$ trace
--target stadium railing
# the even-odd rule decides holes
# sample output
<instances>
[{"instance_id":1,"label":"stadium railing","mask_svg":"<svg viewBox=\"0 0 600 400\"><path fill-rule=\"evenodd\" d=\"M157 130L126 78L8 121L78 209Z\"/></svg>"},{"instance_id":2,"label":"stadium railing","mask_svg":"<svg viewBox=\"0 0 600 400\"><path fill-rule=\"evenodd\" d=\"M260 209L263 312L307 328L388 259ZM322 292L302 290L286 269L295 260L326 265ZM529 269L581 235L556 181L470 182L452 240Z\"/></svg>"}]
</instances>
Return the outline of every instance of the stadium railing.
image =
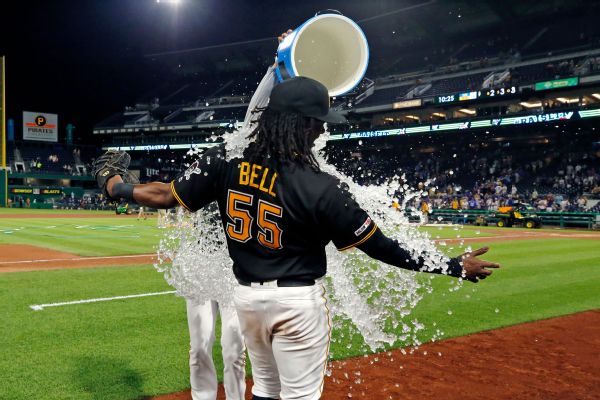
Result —
<instances>
[{"instance_id":1,"label":"stadium railing","mask_svg":"<svg viewBox=\"0 0 600 400\"><path fill-rule=\"evenodd\" d=\"M572 227L583 227L588 229L592 229L597 220L600 213L584 212L541 212L534 212L542 220L542 224L548 226L556 226L561 228ZM429 221L437 223L468 224L474 224L482 220L477 217L483 217L486 221L484 224L497 222L497 218L490 216L496 211L482 210L465 210L443 209L434 209L429 215ZM411 216L411 221L416 222L419 218L415 216ZM528 213L522 213L526 216Z\"/></svg>"}]
</instances>

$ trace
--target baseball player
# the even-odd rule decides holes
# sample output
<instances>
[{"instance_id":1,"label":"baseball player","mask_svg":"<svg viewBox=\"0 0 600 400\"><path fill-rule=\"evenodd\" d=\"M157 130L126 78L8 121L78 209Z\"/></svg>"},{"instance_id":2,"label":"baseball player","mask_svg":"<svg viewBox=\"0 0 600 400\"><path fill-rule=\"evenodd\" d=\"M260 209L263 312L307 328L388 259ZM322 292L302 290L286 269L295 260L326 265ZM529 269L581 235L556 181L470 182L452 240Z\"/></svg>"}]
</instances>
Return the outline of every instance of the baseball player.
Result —
<instances>
[{"instance_id":1,"label":"baseball player","mask_svg":"<svg viewBox=\"0 0 600 400\"><path fill-rule=\"evenodd\" d=\"M186 306L190 339L190 359L189 357L191 393L193 400L215 400L217 395L217 378L212 355L215 336L215 327L218 311L220 311L221 319L221 343L224 368L224 387L227 400L243 400L245 395L245 347L237 316L233 305L227 306L220 305L217 301L211 300L201 303L197 303L192 299L186 299Z\"/></svg>"},{"instance_id":2,"label":"baseball player","mask_svg":"<svg viewBox=\"0 0 600 400\"><path fill-rule=\"evenodd\" d=\"M268 104L251 135L253 142L242 156L227 160L224 147L211 148L181 176L169 184L155 183L133 185L122 180L120 175L125 169L119 161L123 154L114 154L115 162L109 162L96 173L98 183L110 197L132 199L141 204L157 208L169 208L179 204L189 210L198 210L213 201L217 201L235 276L238 281L234 296L235 306L252 365L254 384L252 391L254 400L273 399L319 399L322 392L331 331L331 323L322 279L326 272L325 247L331 240L340 251L356 247L371 257L401 268L417 271L423 270L424 259L416 260L396 241L385 236L372 219L334 177L321 171L312 150L315 139L324 132L323 122L340 123L346 120L329 109L328 91L321 83L306 77L297 77L274 86ZM442 273L476 282L489 276L500 265L478 259L488 248L483 248L452 259L444 266L423 272Z\"/></svg>"},{"instance_id":3,"label":"baseball player","mask_svg":"<svg viewBox=\"0 0 600 400\"><path fill-rule=\"evenodd\" d=\"M221 317L221 343L224 368L224 386L226 398L230 400L243 400L245 395L245 347L236 312L233 304L224 304L214 300L199 302L192 298L186 298L186 306L190 339L190 379L192 400L215 400L217 395L217 382L212 353L215 336L215 327L218 310ZM257 88L250 102L243 126L240 133L250 131L253 124L253 110L262 108L266 106L272 89L276 80L273 67L270 67ZM221 219L215 206L215 224ZM209 223L212 221L203 221Z\"/></svg>"},{"instance_id":4,"label":"baseball player","mask_svg":"<svg viewBox=\"0 0 600 400\"><path fill-rule=\"evenodd\" d=\"M145 220L147 219L147 215L144 209L144 206L139 206L138 214L137 216L137 220L141 220L139 219L142 218Z\"/></svg>"}]
</instances>

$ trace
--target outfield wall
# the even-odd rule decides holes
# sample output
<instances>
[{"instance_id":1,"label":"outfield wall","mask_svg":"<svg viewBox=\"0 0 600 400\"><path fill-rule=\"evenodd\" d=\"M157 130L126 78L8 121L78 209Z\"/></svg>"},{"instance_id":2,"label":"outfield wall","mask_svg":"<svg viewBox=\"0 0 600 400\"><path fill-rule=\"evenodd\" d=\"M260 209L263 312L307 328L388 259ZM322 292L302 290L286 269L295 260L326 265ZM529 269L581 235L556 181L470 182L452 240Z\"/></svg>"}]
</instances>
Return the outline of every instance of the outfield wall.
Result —
<instances>
[{"instance_id":1,"label":"outfield wall","mask_svg":"<svg viewBox=\"0 0 600 400\"><path fill-rule=\"evenodd\" d=\"M7 207L8 203L8 175L7 170L0 168L0 207Z\"/></svg>"},{"instance_id":2,"label":"outfield wall","mask_svg":"<svg viewBox=\"0 0 600 400\"><path fill-rule=\"evenodd\" d=\"M547 226L557 226L562 228L571 227L580 227L592 229L596 226L600 225L600 213L580 212L541 212L534 212L542 221L542 225ZM497 217L498 211L480 210L465 210L443 209L433 209L429 216L430 221L453 223L458 224L477 224L483 217L487 223L496 223L499 218ZM523 212L524 217L529 214Z\"/></svg>"}]
</instances>

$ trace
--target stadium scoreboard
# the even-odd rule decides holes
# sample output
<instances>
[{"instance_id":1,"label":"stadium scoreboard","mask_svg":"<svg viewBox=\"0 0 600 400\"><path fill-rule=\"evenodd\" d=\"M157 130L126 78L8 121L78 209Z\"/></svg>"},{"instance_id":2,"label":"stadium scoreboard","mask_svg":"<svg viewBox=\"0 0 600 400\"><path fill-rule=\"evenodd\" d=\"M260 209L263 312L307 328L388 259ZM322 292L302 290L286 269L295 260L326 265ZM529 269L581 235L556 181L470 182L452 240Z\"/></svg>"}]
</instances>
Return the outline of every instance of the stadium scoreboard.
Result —
<instances>
[{"instance_id":1,"label":"stadium scoreboard","mask_svg":"<svg viewBox=\"0 0 600 400\"><path fill-rule=\"evenodd\" d=\"M490 89L481 92L481 96L479 97L486 98L501 97L510 95L517 94L517 89L514 85L509 87L502 88L496 89Z\"/></svg>"},{"instance_id":2,"label":"stadium scoreboard","mask_svg":"<svg viewBox=\"0 0 600 400\"><path fill-rule=\"evenodd\" d=\"M505 87L483 90L462 92L454 94L438 96L434 97L434 104L460 103L461 102L492 98L504 97L517 94L518 90L516 86L509 86Z\"/></svg>"}]
</instances>

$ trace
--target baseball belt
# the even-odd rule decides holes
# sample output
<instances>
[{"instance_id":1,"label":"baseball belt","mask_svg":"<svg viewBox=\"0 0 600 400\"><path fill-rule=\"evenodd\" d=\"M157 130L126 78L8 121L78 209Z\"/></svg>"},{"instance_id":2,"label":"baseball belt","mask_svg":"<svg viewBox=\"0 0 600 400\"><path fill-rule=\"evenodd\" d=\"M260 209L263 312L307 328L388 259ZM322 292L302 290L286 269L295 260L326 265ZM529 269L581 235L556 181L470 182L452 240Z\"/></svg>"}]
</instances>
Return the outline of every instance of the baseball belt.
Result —
<instances>
[{"instance_id":1,"label":"baseball belt","mask_svg":"<svg viewBox=\"0 0 600 400\"><path fill-rule=\"evenodd\" d=\"M252 287L263 287L267 286L288 287L293 287L312 286L317 282L313 279L299 278L281 278L277 280L266 281L250 282L242 280L238 278L237 280L240 285Z\"/></svg>"}]
</instances>

